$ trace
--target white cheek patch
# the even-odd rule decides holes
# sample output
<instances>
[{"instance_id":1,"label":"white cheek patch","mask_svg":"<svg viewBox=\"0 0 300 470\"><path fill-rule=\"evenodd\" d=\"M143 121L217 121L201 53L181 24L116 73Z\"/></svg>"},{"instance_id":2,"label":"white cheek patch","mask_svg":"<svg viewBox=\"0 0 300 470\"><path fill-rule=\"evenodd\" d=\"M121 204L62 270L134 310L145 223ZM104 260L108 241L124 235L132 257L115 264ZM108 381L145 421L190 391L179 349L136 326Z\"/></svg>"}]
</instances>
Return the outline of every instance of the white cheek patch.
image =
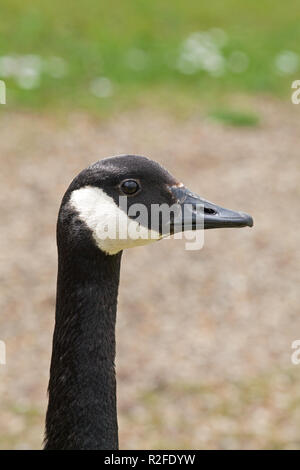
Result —
<instances>
[{"instance_id":1,"label":"white cheek patch","mask_svg":"<svg viewBox=\"0 0 300 470\"><path fill-rule=\"evenodd\" d=\"M124 249L148 244L162 238L161 234L154 230L150 230L136 221L129 218L125 212L116 204L112 197L108 196L102 189L91 186L86 186L72 192L70 199L70 204L77 212L80 218L88 227L91 230L96 243L101 250L111 255L115 254Z\"/></svg>"}]
</instances>

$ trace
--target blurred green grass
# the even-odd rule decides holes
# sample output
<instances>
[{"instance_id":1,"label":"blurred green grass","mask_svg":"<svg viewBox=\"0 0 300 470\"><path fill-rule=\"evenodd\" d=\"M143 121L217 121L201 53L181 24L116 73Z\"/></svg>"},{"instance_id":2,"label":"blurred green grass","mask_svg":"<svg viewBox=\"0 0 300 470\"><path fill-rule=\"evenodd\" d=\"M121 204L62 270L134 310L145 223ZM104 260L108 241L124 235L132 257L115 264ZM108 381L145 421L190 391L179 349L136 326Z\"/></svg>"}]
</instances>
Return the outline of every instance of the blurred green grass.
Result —
<instances>
[{"instance_id":1,"label":"blurred green grass","mask_svg":"<svg viewBox=\"0 0 300 470\"><path fill-rule=\"evenodd\" d=\"M257 126L259 123L259 115L249 112L244 112L226 109L219 109L211 112L210 115L211 118L224 124L239 127L248 127Z\"/></svg>"},{"instance_id":2,"label":"blurred green grass","mask_svg":"<svg viewBox=\"0 0 300 470\"><path fill-rule=\"evenodd\" d=\"M169 107L184 106L190 108L200 101L211 104L235 93L254 93L273 94L283 97L290 95L291 81L299 77L298 55L300 40L300 25L295 12L300 4L295 0L288 3L248 0L227 0L223 2L207 2L170 0L150 2L146 0L100 2L96 0L65 2L54 0L50 2L11 0L4 0L1 4L0 27L0 77L7 83L7 104L12 107L47 108L79 108L105 112L146 103ZM213 60L210 46L206 50L209 63L195 66L199 52L191 50L194 32L208 32L209 37L204 35L200 42L215 37L218 43ZM18 70L15 74L1 71L1 57L18 59ZM58 74L48 70L50 66L59 69ZM30 55L29 63L23 58Z\"/></svg>"}]
</instances>

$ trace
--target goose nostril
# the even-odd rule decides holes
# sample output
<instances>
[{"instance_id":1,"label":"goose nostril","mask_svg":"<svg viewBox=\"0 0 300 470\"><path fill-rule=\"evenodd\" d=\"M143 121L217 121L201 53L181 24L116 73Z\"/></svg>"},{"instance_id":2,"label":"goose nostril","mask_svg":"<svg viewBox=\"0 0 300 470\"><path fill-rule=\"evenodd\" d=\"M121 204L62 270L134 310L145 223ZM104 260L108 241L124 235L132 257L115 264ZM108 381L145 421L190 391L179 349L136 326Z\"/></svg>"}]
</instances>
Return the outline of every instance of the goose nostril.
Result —
<instances>
[{"instance_id":1,"label":"goose nostril","mask_svg":"<svg viewBox=\"0 0 300 470\"><path fill-rule=\"evenodd\" d=\"M193 211L197 213L204 214L214 215L218 215L218 212L215 210L211 208L206 207L202 205L197 206L196 204L194 207L193 205Z\"/></svg>"},{"instance_id":2,"label":"goose nostril","mask_svg":"<svg viewBox=\"0 0 300 470\"><path fill-rule=\"evenodd\" d=\"M213 209L205 207L204 208L204 213L212 215L217 215L217 212Z\"/></svg>"}]
</instances>

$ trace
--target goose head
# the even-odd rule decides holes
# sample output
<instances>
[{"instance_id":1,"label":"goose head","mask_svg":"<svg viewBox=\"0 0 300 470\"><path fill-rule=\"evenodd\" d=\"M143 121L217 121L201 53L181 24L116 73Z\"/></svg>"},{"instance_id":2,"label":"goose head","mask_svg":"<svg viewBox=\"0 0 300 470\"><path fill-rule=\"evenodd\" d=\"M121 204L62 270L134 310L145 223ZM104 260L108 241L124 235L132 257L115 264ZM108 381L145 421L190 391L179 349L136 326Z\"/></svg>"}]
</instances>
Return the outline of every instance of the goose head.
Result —
<instances>
[{"instance_id":1,"label":"goose head","mask_svg":"<svg viewBox=\"0 0 300 470\"><path fill-rule=\"evenodd\" d=\"M81 247L88 236L105 254L113 255L127 248L143 245L159 240L169 235L187 230L209 229L213 228L253 226L252 217L245 213L228 210L206 200L187 189L182 182L178 180L159 164L145 157L133 155L123 155L108 158L98 161L81 172L73 181L69 187L63 199L58 221L58 235L63 229L63 238L76 242L77 246Z\"/></svg>"}]
</instances>

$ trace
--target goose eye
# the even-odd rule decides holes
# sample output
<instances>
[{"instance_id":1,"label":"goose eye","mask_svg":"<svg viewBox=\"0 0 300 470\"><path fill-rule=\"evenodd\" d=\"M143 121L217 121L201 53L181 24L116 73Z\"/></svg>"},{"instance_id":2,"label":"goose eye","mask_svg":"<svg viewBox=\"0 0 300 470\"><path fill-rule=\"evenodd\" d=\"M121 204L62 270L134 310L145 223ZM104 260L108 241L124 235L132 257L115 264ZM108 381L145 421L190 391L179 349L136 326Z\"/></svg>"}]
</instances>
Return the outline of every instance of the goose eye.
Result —
<instances>
[{"instance_id":1,"label":"goose eye","mask_svg":"<svg viewBox=\"0 0 300 470\"><path fill-rule=\"evenodd\" d=\"M140 187L137 181L133 180L127 180L122 183L121 184L120 189L121 187L122 192L128 195L132 195L136 193L139 189Z\"/></svg>"}]
</instances>

